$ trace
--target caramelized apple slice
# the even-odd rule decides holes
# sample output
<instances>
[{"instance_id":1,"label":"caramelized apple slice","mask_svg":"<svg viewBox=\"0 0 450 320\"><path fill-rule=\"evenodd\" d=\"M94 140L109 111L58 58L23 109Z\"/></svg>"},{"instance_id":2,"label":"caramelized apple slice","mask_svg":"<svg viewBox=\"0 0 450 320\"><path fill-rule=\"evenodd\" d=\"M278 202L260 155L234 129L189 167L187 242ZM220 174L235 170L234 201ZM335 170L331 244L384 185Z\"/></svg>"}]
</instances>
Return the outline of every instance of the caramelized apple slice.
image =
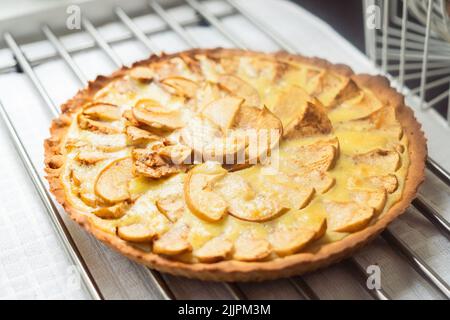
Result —
<instances>
[{"instance_id":1,"label":"caramelized apple slice","mask_svg":"<svg viewBox=\"0 0 450 320\"><path fill-rule=\"evenodd\" d=\"M303 146L291 148L287 149L286 152L291 155L289 159L296 168L300 169L302 174L306 174L312 171L316 171L323 172L330 170L334 166L337 156L337 152L335 147L331 145L325 145L318 143L314 143L314 144Z\"/></svg>"},{"instance_id":2,"label":"caramelized apple slice","mask_svg":"<svg viewBox=\"0 0 450 320\"><path fill-rule=\"evenodd\" d=\"M316 103L308 102L302 110L298 117L292 122L288 126L285 131L284 137L289 138L305 137L309 136L327 134L332 131L332 126L331 122L328 118L326 113L323 108L323 107Z\"/></svg>"},{"instance_id":3,"label":"caramelized apple slice","mask_svg":"<svg viewBox=\"0 0 450 320\"><path fill-rule=\"evenodd\" d=\"M152 103L153 104L144 103L140 100L132 110L132 114L135 119L141 123L157 129L170 130L174 130L183 127L184 123L182 114L181 110L167 110L160 106L156 106Z\"/></svg>"},{"instance_id":4,"label":"caramelized apple slice","mask_svg":"<svg viewBox=\"0 0 450 320\"><path fill-rule=\"evenodd\" d=\"M199 154L203 154L203 149L207 146L215 142L219 139L223 138L223 135L219 127L210 120L206 118L200 117L193 117L181 131L181 138L182 142Z\"/></svg>"},{"instance_id":5,"label":"caramelized apple slice","mask_svg":"<svg viewBox=\"0 0 450 320\"><path fill-rule=\"evenodd\" d=\"M221 220L226 215L227 209L227 204L223 197L214 191L213 188L215 183L227 174L227 171L224 169L217 163L208 162L196 167L189 172L184 183L184 195L186 203L191 212L198 216L201 219L213 222Z\"/></svg>"},{"instance_id":6,"label":"caramelized apple slice","mask_svg":"<svg viewBox=\"0 0 450 320\"><path fill-rule=\"evenodd\" d=\"M79 195L80 199L87 205L92 207L96 207L97 205L97 198L95 194L89 191L85 190L80 190Z\"/></svg>"},{"instance_id":7,"label":"caramelized apple slice","mask_svg":"<svg viewBox=\"0 0 450 320\"><path fill-rule=\"evenodd\" d=\"M170 93L176 94L183 97L189 98L193 98L198 88L198 84L192 80L179 76L174 76L170 77L160 80L166 89L168 87Z\"/></svg>"},{"instance_id":8,"label":"caramelized apple slice","mask_svg":"<svg viewBox=\"0 0 450 320\"><path fill-rule=\"evenodd\" d=\"M205 107L202 111L202 114L212 121L224 131L228 130L231 126L237 113L239 108L242 104L244 100L242 98L230 97L227 97L213 101L207 105Z\"/></svg>"},{"instance_id":9,"label":"caramelized apple slice","mask_svg":"<svg viewBox=\"0 0 450 320\"><path fill-rule=\"evenodd\" d=\"M365 90L361 91L351 99L345 101L335 108L328 113L329 118L333 121L333 123L349 121L363 118L368 116L374 112L382 108L384 106L377 97L370 91Z\"/></svg>"},{"instance_id":10,"label":"caramelized apple slice","mask_svg":"<svg viewBox=\"0 0 450 320\"><path fill-rule=\"evenodd\" d=\"M233 248L233 243L230 241L221 237L217 237L212 239L207 242L200 248L194 252L194 256L201 262L210 263L219 261L228 258L232 252Z\"/></svg>"},{"instance_id":11,"label":"caramelized apple slice","mask_svg":"<svg viewBox=\"0 0 450 320\"><path fill-rule=\"evenodd\" d=\"M163 158L172 163L176 165L191 164L190 158L191 158L192 151L190 148L180 144L175 144L173 145L167 145L159 149L158 154Z\"/></svg>"},{"instance_id":12,"label":"caramelized apple slice","mask_svg":"<svg viewBox=\"0 0 450 320\"><path fill-rule=\"evenodd\" d=\"M314 239L314 232L311 230L304 230L293 228L289 228L291 229L278 230L271 235L270 239L274 252L280 256L284 256L292 254L299 251Z\"/></svg>"},{"instance_id":13,"label":"caramelized apple slice","mask_svg":"<svg viewBox=\"0 0 450 320\"><path fill-rule=\"evenodd\" d=\"M367 205L375 209L375 213L380 213L383 209L386 203L387 197L386 192L383 188L378 190L352 190L350 195L352 199L356 202L361 205Z\"/></svg>"},{"instance_id":14,"label":"caramelized apple slice","mask_svg":"<svg viewBox=\"0 0 450 320\"><path fill-rule=\"evenodd\" d=\"M332 126L324 110L317 101L312 98L301 88L294 85L280 95L272 110L277 117L279 117L282 122L284 130L284 136L288 138L293 138L303 136L310 136L318 134L325 134L331 132Z\"/></svg>"},{"instance_id":15,"label":"caramelized apple slice","mask_svg":"<svg viewBox=\"0 0 450 320\"><path fill-rule=\"evenodd\" d=\"M338 123L337 127L345 130L362 132L367 131L376 131L388 134L390 136L394 137L398 140L402 139L403 134L403 130L400 124L397 122L395 113L396 109L390 106L385 106L380 109L375 111L369 115L362 118L349 121L345 122Z\"/></svg>"},{"instance_id":16,"label":"caramelized apple slice","mask_svg":"<svg viewBox=\"0 0 450 320\"><path fill-rule=\"evenodd\" d=\"M164 106L158 101L153 99L147 98L143 99L139 99L135 104L135 107L142 109L144 109L147 111L157 113L169 113L173 110L171 110Z\"/></svg>"},{"instance_id":17,"label":"caramelized apple slice","mask_svg":"<svg viewBox=\"0 0 450 320\"><path fill-rule=\"evenodd\" d=\"M302 213L298 222L293 225L285 226L287 225L278 225L273 233L270 234L269 239L274 252L281 256L291 255L301 250L313 241L321 237L326 232L326 221L325 217L315 215L311 213Z\"/></svg>"},{"instance_id":18,"label":"caramelized apple slice","mask_svg":"<svg viewBox=\"0 0 450 320\"><path fill-rule=\"evenodd\" d=\"M384 172L389 173L394 172L399 169L401 164L401 160L398 152L394 151L380 149L376 149L363 154L357 154L352 157L355 164L363 164L371 167L375 167L382 170Z\"/></svg>"},{"instance_id":19,"label":"caramelized apple slice","mask_svg":"<svg viewBox=\"0 0 450 320\"><path fill-rule=\"evenodd\" d=\"M88 220L90 224L92 224L95 228L107 233L111 234L115 236L117 230L116 221L112 220L107 220L93 216L88 216Z\"/></svg>"},{"instance_id":20,"label":"caramelized apple slice","mask_svg":"<svg viewBox=\"0 0 450 320\"><path fill-rule=\"evenodd\" d=\"M120 159L114 161L104 168L99 175L95 183L94 189L97 196L109 203L115 203L129 199L128 182L134 177L132 173L132 161L129 157Z\"/></svg>"},{"instance_id":21,"label":"caramelized apple slice","mask_svg":"<svg viewBox=\"0 0 450 320\"><path fill-rule=\"evenodd\" d=\"M361 205L355 202L347 202L325 201L324 205L328 216L327 221L329 229L338 232L347 232L349 233L358 231L366 227L374 215L374 209L365 205Z\"/></svg>"},{"instance_id":22,"label":"caramelized apple slice","mask_svg":"<svg viewBox=\"0 0 450 320\"><path fill-rule=\"evenodd\" d=\"M263 222L271 220L276 218L285 213L288 209L266 195L258 194L252 199L247 201L240 198L236 198L229 201L228 206L228 212L235 217L245 221L256 222Z\"/></svg>"},{"instance_id":23,"label":"caramelized apple slice","mask_svg":"<svg viewBox=\"0 0 450 320\"><path fill-rule=\"evenodd\" d=\"M244 104L250 106L259 106L261 102L260 103L260 98L258 93L256 89L248 83L240 78L236 76L232 75L221 75L218 79L218 83L221 88L231 94L241 98L245 99Z\"/></svg>"},{"instance_id":24,"label":"caramelized apple slice","mask_svg":"<svg viewBox=\"0 0 450 320\"><path fill-rule=\"evenodd\" d=\"M124 226L120 226L117 230L118 236L124 240L132 242L150 242L156 235L155 231L150 227L143 223L137 223L132 225Z\"/></svg>"},{"instance_id":25,"label":"caramelized apple slice","mask_svg":"<svg viewBox=\"0 0 450 320\"><path fill-rule=\"evenodd\" d=\"M266 239L258 238L253 237L249 235L242 235L236 240L234 245L235 249L233 256L234 260L247 261L256 261L261 260L266 258L270 255L272 251L270 243Z\"/></svg>"},{"instance_id":26,"label":"caramelized apple slice","mask_svg":"<svg viewBox=\"0 0 450 320\"><path fill-rule=\"evenodd\" d=\"M113 121L121 119L121 115L119 107L115 105L106 103L99 103L93 103L88 106L83 110L83 114L89 116L89 118L96 120L107 121Z\"/></svg>"},{"instance_id":27,"label":"caramelized apple slice","mask_svg":"<svg viewBox=\"0 0 450 320\"><path fill-rule=\"evenodd\" d=\"M158 210L166 216L171 222L175 222L184 214L185 204L183 199L183 195L178 193L172 193L158 198L155 203Z\"/></svg>"},{"instance_id":28,"label":"caramelized apple slice","mask_svg":"<svg viewBox=\"0 0 450 320\"><path fill-rule=\"evenodd\" d=\"M355 83L348 77L345 77L331 71L324 72L320 80L319 85L316 89L315 95L322 104L327 107L332 107L340 103L345 100L350 99L358 93L359 89Z\"/></svg>"},{"instance_id":29,"label":"caramelized apple slice","mask_svg":"<svg viewBox=\"0 0 450 320\"><path fill-rule=\"evenodd\" d=\"M81 129L97 132L105 134L113 134L120 133L119 129L100 121L95 120L91 119L86 115L82 114L78 114L78 124Z\"/></svg>"},{"instance_id":30,"label":"caramelized apple slice","mask_svg":"<svg viewBox=\"0 0 450 320\"><path fill-rule=\"evenodd\" d=\"M282 122L284 129L288 128L290 123L299 117L299 113L303 110L308 102L312 99L303 89L295 85L282 92L281 92L277 98L276 102L271 110Z\"/></svg>"},{"instance_id":31,"label":"caramelized apple slice","mask_svg":"<svg viewBox=\"0 0 450 320\"><path fill-rule=\"evenodd\" d=\"M223 97L223 95L217 85L209 82L206 82L202 87L197 90L196 94L196 98L197 110L201 112L206 106L214 101L219 99Z\"/></svg>"},{"instance_id":32,"label":"caramelized apple slice","mask_svg":"<svg viewBox=\"0 0 450 320\"><path fill-rule=\"evenodd\" d=\"M171 255L175 255L191 251L192 247L188 239L189 231L189 227L183 224L179 224L172 228L153 243L153 252L158 254Z\"/></svg>"}]
</instances>

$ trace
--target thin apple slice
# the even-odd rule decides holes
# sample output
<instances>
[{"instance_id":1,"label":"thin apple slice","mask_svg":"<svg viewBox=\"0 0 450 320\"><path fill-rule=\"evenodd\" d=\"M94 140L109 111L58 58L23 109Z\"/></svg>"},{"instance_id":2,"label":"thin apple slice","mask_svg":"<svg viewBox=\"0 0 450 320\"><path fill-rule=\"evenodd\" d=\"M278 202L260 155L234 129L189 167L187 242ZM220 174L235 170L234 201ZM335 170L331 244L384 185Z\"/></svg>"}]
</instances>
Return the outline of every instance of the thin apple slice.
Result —
<instances>
[{"instance_id":1,"label":"thin apple slice","mask_svg":"<svg viewBox=\"0 0 450 320\"><path fill-rule=\"evenodd\" d=\"M274 185L273 191L276 191L273 195L274 199L278 202L281 207L293 209L301 209L307 206L310 202L313 197L314 193L314 188L306 188L302 187L298 186L280 187L275 187Z\"/></svg>"},{"instance_id":2,"label":"thin apple slice","mask_svg":"<svg viewBox=\"0 0 450 320\"><path fill-rule=\"evenodd\" d=\"M347 181L347 186L353 189L358 188L381 189L385 189L388 193L392 193L396 191L398 187L398 181L397 177L393 174L387 174L389 175L375 176L370 176L365 178L355 177L350 177Z\"/></svg>"},{"instance_id":3,"label":"thin apple slice","mask_svg":"<svg viewBox=\"0 0 450 320\"><path fill-rule=\"evenodd\" d=\"M182 224L178 224L162 235L160 238L153 242L153 252L158 254L171 255L176 255L191 251L192 247L188 239L190 228L186 225Z\"/></svg>"},{"instance_id":4,"label":"thin apple slice","mask_svg":"<svg viewBox=\"0 0 450 320\"><path fill-rule=\"evenodd\" d=\"M97 178L94 186L95 194L108 203L115 203L127 200L130 196L128 189L128 183L134 177L132 171L132 159L128 157L115 160L103 169Z\"/></svg>"},{"instance_id":5,"label":"thin apple slice","mask_svg":"<svg viewBox=\"0 0 450 320\"><path fill-rule=\"evenodd\" d=\"M241 98L245 99L244 104L250 106L260 106L261 100L260 102L260 97L256 89L251 85L245 81L238 77L233 75L221 75L218 79L218 85L224 90L231 94Z\"/></svg>"},{"instance_id":6,"label":"thin apple slice","mask_svg":"<svg viewBox=\"0 0 450 320\"><path fill-rule=\"evenodd\" d=\"M317 103L311 102L307 102L306 104L300 111L297 118L292 121L285 129L284 133L284 137L288 139L318 135L329 134L333 130L332 124L322 106Z\"/></svg>"},{"instance_id":7,"label":"thin apple slice","mask_svg":"<svg viewBox=\"0 0 450 320\"><path fill-rule=\"evenodd\" d=\"M314 170L309 172L304 172L300 174L292 174L295 182L303 186L309 186L313 188L319 194L323 194L330 190L335 184L335 179L327 174L318 170Z\"/></svg>"},{"instance_id":8,"label":"thin apple slice","mask_svg":"<svg viewBox=\"0 0 450 320\"><path fill-rule=\"evenodd\" d=\"M377 214L382 211L386 203L387 197L386 192L383 188L378 190L352 190L350 194L352 200L362 205L367 205L373 208Z\"/></svg>"},{"instance_id":9,"label":"thin apple slice","mask_svg":"<svg viewBox=\"0 0 450 320\"><path fill-rule=\"evenodd\" d=\"M276 200L281 207L293 209L301 209L308 205L313 197L314 193L314 188L310 186L302 185L291 178L287 176L280 174L275 175L269 175L262 177L265 190L270 190L267 194L272 198Z\"/></svg>"},{"instance_id":10,"label":"thin apple slice","mask_svg":"<svg viewBox=\"0 0 450 320\"><path fill-rule=\"evenodd\" d=\"M217 161L223 163L234 162L235 155L239 152L245 149L246 143L245 139L239 138L231 132L227 135L225 135L220 128L209 119L202 117L193 117L181 131L181 138L182 142L194 151L195 159L199 161Z\"/></svg>"},{"instance_id":11,"label":"thin apple slice","mask_svg":"<svg viewBox=\"0 0 450 320\"><path fill-rule=\"evenodd\" d=\"M240 135L246 138L248 145L246 149L245 162L251 164L255 164L259 162L266 162L271 153L271 150L278 146L281 137L283 132L283 127L281 121L268 109L266 107L260 108L245 106L241 106L236 114L234 123L232 128L236 130Z\"/></svg>"},{"instance_id":12,"label":"thin apple slice","mask_svg":"<svg viewBox=\"0 0 450 320\"><path fill-rule=\"evenodd\" d=\"M155 204L159 211L167 217L171 222L175 222L183 215L185 208L185 203L182 194L178 193L174 193L159 197L156 201Z\"/></svg>"},{"instance_id":13,"label":"thin apple slice","mask_svg":"<svg viewBox=\"0 0 450 320\"><path fill-rule=\"evenodd\" d=\"M231 255L233 248L233 243L229 240L222 237L217 237L212 239L207 242L199 249L194 251L194 256L201 262L207 263L211 263L226 259Z\"/></svg>"},{"instance_id":14,"label":"thin apple slice","mask_svg":"<svg viewBox=\"0 0 450 320\"><path fill-rule=\"evenodd\" d=\"M142 125L138 120L134 117L132 109L128 109L123 112L122 117L126 120L126 124L127 126L131 126L138 127Z\"/></svg>"},{"instance_id":15,"label":"thin apple slice","mask_svg":"<svg viewBox=\"0 0 450 320\"><path fill-rule=\"evenodd\" d=\"M107 155L105 153L97 151L93 151L83 150L76 155L75 160L83 164L89 165L96 164L96 163L101 161L107 159Z\"/></svg>"},{"instance_id":16,"label":"thin apple slice","mask_svg":"<svg viewBox=\"0 0 450 320\"><path fill-rule=\"evenodd\" d=\"M115 134L120 133L120 130L117 128L100 121L95 120L91 119L86 115L82 114L79 114L77 118L78 122L78 125L80 129L87 130L104 134Z\"/></svg>"},{"instance_id":17,"label":"thin apple slice","mask_svg":"<svg viewBox=\"0 0 450 320\"><path fill-rule=\"evenodd\" d=\"M313 144L304 146L289 148L285 151L290 155L289 160L293 166L299 169L303 173L308 173L312 171L316 171L323 172L330 170L334 166L337 156L337 152L336 148L332 145L324 145L320 143L315 143Z\"/></svg>"},{"instance_id":18,"label":"thin apple slice","mask_svg":"<svg viewBox=\"0 0 450 320\"><path fill-rule=\"evenodd\" d=\"M289 127L289 124L299 117L299 113L303 110L308 102L312 99L303 89L295 85L280 93L277 98L276 101L271 110L282 122L283 126L285 129Z\"/></svg>"},{"instance_id":19,"label":"thin apple slice","mask_svg":"<svg viewBox=\"0 0 450 320\"><path fill-rule=\"evenodd\" d=\"M186 126L181 130L181 138L182 142L193 150L198 154L202 155L205 147L223 138L223 134L219 127L210 120L206 118L197 116L190 119Z\"/></svg>"},{"instance_id":20,"label":"thin apple slice","mask_svg":"<svg viewBox=\"0 0 450 320\"><path fill-rule=\"evenodd\" d=\"M228 213L241 220L253 222L263 222L274 219L285 213L288 209L280 204L271 194L257 193L245 179L237 173L231 173L222 178L215 186L215 190L225 199L228 206Z\"/></svg>"},{"instance_id":21,"label":"thin apple slice","mask_svg":"<svg viewBox=\"0 0 450 320\"><path fill-rule=\"evenodd\" d=\"M149 112L152 112L160 114L169 113L173 111L164 106L158 101L153 99L147 98L143 99L141 99L136 102L135 105L138 109L142 109Z\"/></svg>"},{"instance_id":22,"label":"thin apple slice","mask_svg":"<svg viewBox=\"0 0 450 320\"><path fill-rule=\"evenodd\" d=\"M366 205L361 205L355 202L346 202L326 201L324 204L327 215L327 221L329 229L333 231L350 233L358 231L366 227L369 223L374 215L374 209Z\"/></svg>"},{"instance_id":23,"label":"thin apple slice","mask_svg":"<svg viewBox=\"0 0 450 320\"><path fill-rule=\"evenodd\" d=\"M155 238L156 234L154 230L150 227L143 223L138 223L130 225L118 227L117 232L118 235L121 239L132 242L149 242Z\"/></svg>"},{"instance_id":24,"label":"thin apple slice","mask_svg":"<svg viewBox=\"0 0 450 320\"><path fill-rule=\"evenodd\" d=\"M381 170L386 173L391 173L396 171L400 168L401 162L400 155L395 151L379 149L375 149L366 153L354 155L352 158L355 164L362 164L372 168L376 167L376 168Z\"/></svg>"},{"instance_id":25,"label":"thin apple slice","mask_svg":"<svg viewBox=\"0 0 450 320\"><path fill-rule=\"evenodd\" d=\"M235 250L233 256L234 260L247 261L257 261L262 260L266 258L271 254L272 250L270 243L266 239L253 237L249 235L241 235L235 242L234 246Z\"/></svg>"},{"instance_id":26,"label":"thin apple slice","mask_svg":"<svg viewBox=\"0 0 450 320\"><path fill-rule=\"evenodd\" d=\"M83 114L94 120L109 121L115 121L121 118L120 108L117 106L109 103L97 102L98 103L93 103L84 108Z\"/></svg>"},{"instance_id":27,"label":"thin apple slice","mask_svg":"<svg viewBox=\"0 0 450 320\"><path fill-rule=\"evenodd\" d=\"M139 122L149 126L157 129L168 130L174 130L183 127L185 124L183 120L183 116L181 110L167 110L161 106L154 105L153 102L150 104L142 101L138 101L138 102L132 110L132 114L135 119Z\"/></svg>"},{"instance_id":28,"label":"thin apple slice","mask_svg":"<svg viewBox=\"0 0 450 320\"><path fill-rule=\"evenodd\" d=\"M112 206L104 207L99 208L94 210L93 213L97 216L104 219L118 219L125 215L127 209L129 206L129 204L125 202L121 202Z\"/></svg>"},{"instance_id":29,"label":"thin apple slice","mask_svg":"<svg viewBox=\"0 0 450 320\"><path fill-rule=\"evenodd\" d=\"M193 213L201 219L212 222L218 221L225 217L228 205L222 196L213 190L214 184L228 173L217 163L211 163L207 162L194 168L190 171L185 179L184 186L184 195L187 206L190 210Z\"/></svg>"},{"instance_id":30,"label":"thin apple slice","mask_svg":"<svg viewBox=\"0 0 450 320\"><path fill-rule=\"evenodd\" d=\"M199 87L195 81L179 76L172 76L174 77L169 77L161 80L161 82L166 89L171 93L187 98L191 98L195 97L196 92Z\"/></svg>"},{"instance_id":31,"label":"thin apple slice","mask_svg":"<svg viewBox=\"0 0 450 320\"><path fill-rule=\"evenodd\" d=\"M160 137L145 130L139 128L135 126L127 126L126 129L126 134L128 138L132 144L138 144L151 142L160 140L161 138Z\"/></svg>"},{"instance_id":32,"label":"thin apple slice","mask_svg":"<svg viewBox=\"0 0 450 320\"><path fill-rule=\"evenodd\" d=\"M235 117L238 111L244 100L242 98L230 97L226 97L213 101L204 107L202 111L203 116L207 117L209 119L223 130L224 132L229 129L232 125Z\"/></svg>"},{"instance_id":33,"label":"thin apple slice","mask_svg":"<svg viewBox=\"0 0 450 320\"><path fill-rule=\"evenodd\" d=\"M325 234L327 227L326 217L315 213L316 212L304 212L298 211L294 213L298 215L298 216L295 222L285 225L287 224L278 223L273 231L269 236L269 240L272 246L274 252L281 256L291 255L301 250L313 241L319 239Z\"/></svg>"}]
</instances>

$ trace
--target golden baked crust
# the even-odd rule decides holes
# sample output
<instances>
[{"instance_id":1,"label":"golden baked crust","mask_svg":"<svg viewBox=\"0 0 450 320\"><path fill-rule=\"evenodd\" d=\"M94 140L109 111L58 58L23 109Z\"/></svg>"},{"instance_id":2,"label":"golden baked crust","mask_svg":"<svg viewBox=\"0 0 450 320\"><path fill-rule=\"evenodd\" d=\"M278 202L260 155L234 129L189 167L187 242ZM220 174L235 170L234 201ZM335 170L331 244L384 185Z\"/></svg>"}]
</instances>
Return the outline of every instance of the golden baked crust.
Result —
<instances>
[{"instance_id":1,"label":"golden baked crust","mask_svg":"<svg viewBox=\"0 0 450 320\"><path fill-rule=\"evenodd\" d=\"M333 263L346 257L375 237L394 219L405 211L415 196L418 187L424 178L424 167L426 156L426 141L420 126L414 117L412 110L405 106L403 97L390 87L388 80L384 77L367 75L355 75L348 66L332 64L322 59L305 57L283 53L265 54L238 50L224 49L201 50L201 48L171 55L153 56L146 60L138 62L129 68L125 67L108 77L100 76L61 107L62 115L53 121L50 131L51 137L45 141L45 156L47 176L51 191L69 214L71 218L100 240L133 260L164 272L205 280L228 281L254 281L278 278L301 274ZM261 56L282 61L310 65L328 70L353 80L357 87L369 90L385 105L396 110L396 117L402 128L408 142L407 152L409 157L409 163L400 199L371 224L361 230L349 234L341 240L320 244L305 252L295 253L265 261L252 262L232 260L226 260L210 263L197 262L188 263L144 250L94 225L84 212L76 208L69 201L61 179L62 171L65 162L64 147L66 136L76 114L88 103L92 101L95 94L113 81L121 78L134 68L167 61L172 58L183 56L186 60L197 55L204 55L212 59L229 56L245 56L252 57Z\"/></svg>"}]
</instances>

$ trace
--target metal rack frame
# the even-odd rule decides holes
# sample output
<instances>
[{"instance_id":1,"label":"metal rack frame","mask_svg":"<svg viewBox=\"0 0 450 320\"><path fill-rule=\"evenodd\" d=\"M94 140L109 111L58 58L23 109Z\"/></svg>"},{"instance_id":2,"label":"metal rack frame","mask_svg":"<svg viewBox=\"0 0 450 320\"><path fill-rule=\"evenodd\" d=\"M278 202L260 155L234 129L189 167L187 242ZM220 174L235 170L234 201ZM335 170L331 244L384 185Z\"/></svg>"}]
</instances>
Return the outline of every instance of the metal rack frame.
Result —
<instances>
[{"instance_id":1,"label":"metal rack frame","mask_svg":"<svg viewBox=\"0 0 450 320\"><path fill-rule=\"evenodd\" d=\"M432 108L447 101L447 122L450 127L450 47L449 16L446 9L445 0L364 0L364 15L369 14L370 7L375 5L382 9L382 25L380 29L370 28L364 23L366 40L366 53L377 66L386 73L395 72L394 78L397 82L399 88L409 87L408 93L419 96L422 109Z\"/></svg>"},{"instance_id":2,"label":"metal rack frame","mask_svg":"<svg viewBox=\"0 0 450 320\"><path fill-rule=\"evenodd\" d=\"M127 13L119 7L113 10L119 21L128 28L132 36L138 40L147 48L150 53L159 54L160 50L148 37L161 31L172 30L191 48L199 45L185 30L185 27L204 20L237 47L245 48L245 44L222 24L220 18L239 13L282 49L292 53L296 52L293 45L265 23L254 16L234 0L225 0L233 9L223 14L215 16L210 12L197 0L188 0L184 2L197 12L199 16L195 19L181 23L172 18L165 8L153 0L148 2L149 7L166 23L166 27L155 30L141 30ZM73 262L80 270L84 285L93 299L103 299L103 296L63 222L56 206L31 160L14 126L5 109L0 102L0 115L3 119L10 134L18 153L28 172L54 225L63 245ZM4 40L16 59L17 64L1 67L0 72L8 72L20 68L27 76L54 116L59 115L59 110L37 76L33 68L40 63L59 58L64 61L79 81L81 87L87 84L87 79L72 57L72 53L94 49L90 46L79 47L71 51L67 50L49 25L43 25L42 32L55 49L58 54L39 58L35 60L29 60L24 54L21 47L12 34L8 32L4 34ZM400 253L418 271L421 276L438 290L445 298L450 299L450 286L424 261L412 251L408 244L398 238L387 229L382 235L385 241ZM101 49L118 68L122 65L121 60L113 50L111 44L127 40L131 38L120 37L110 41L105 40L94 25L88 19L84 18L82 23L85 31L87 31L95 42L97 48ZM450 227L449 222L445 220L425 198L419 195L412 205L420 212L448 238ZM375 289L371 290L366 287L366 274L363 267L354 258L348 258L345 263L355 270L355 274L362 287L375 299L387 300L392 298L382 289ZM176 297L162 275L158 272L148 268L142 267L148 274L150 280L165 299L175 299ZM304 299L318 299L318 296L302 277L293 277L288 280ZM450 175L434 161L430 159L426 166L449 187ZM234 299L247 299L245 293L234 283L222 283ZM387 39L385 35L383 42L384 47L382 56L384 70L388 70L387 55ZM408 69L404 60L400 67L400 76ZM406 49L406 43L403 43L402 50Z\"/></svg>"}]
</instances>

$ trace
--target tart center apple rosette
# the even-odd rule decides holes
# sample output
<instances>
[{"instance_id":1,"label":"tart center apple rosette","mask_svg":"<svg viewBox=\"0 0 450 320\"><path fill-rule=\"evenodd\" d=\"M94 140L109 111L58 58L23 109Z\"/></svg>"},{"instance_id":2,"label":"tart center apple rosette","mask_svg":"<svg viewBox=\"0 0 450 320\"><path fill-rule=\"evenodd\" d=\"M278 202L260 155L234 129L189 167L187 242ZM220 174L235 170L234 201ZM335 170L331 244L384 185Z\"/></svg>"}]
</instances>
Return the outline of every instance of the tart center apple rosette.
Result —
<instances>
[{"instance_id":1,"label":"tart center apple rosette","mask_svg":"<svg viewBox=\"0 0 450 320\"><path fill-rule=\"evenodd\" d=\"M236 51L211 51L184 53L148 61L120 71L94 88L78 108L66 110L60 121L65 129L65 135L58 141L59 153L48 158L47 166L50 175L57 170L67 205L83 213L94 227L117 236L136 248L188 263L212 263L222 260L265 261L301 252L313 252L322 245L337 241L370 225L400 200L409 165L408 140L396 115L396 106L382 99L346 68L281 54L269 55Z\"/></svg>"}]
</instances>

